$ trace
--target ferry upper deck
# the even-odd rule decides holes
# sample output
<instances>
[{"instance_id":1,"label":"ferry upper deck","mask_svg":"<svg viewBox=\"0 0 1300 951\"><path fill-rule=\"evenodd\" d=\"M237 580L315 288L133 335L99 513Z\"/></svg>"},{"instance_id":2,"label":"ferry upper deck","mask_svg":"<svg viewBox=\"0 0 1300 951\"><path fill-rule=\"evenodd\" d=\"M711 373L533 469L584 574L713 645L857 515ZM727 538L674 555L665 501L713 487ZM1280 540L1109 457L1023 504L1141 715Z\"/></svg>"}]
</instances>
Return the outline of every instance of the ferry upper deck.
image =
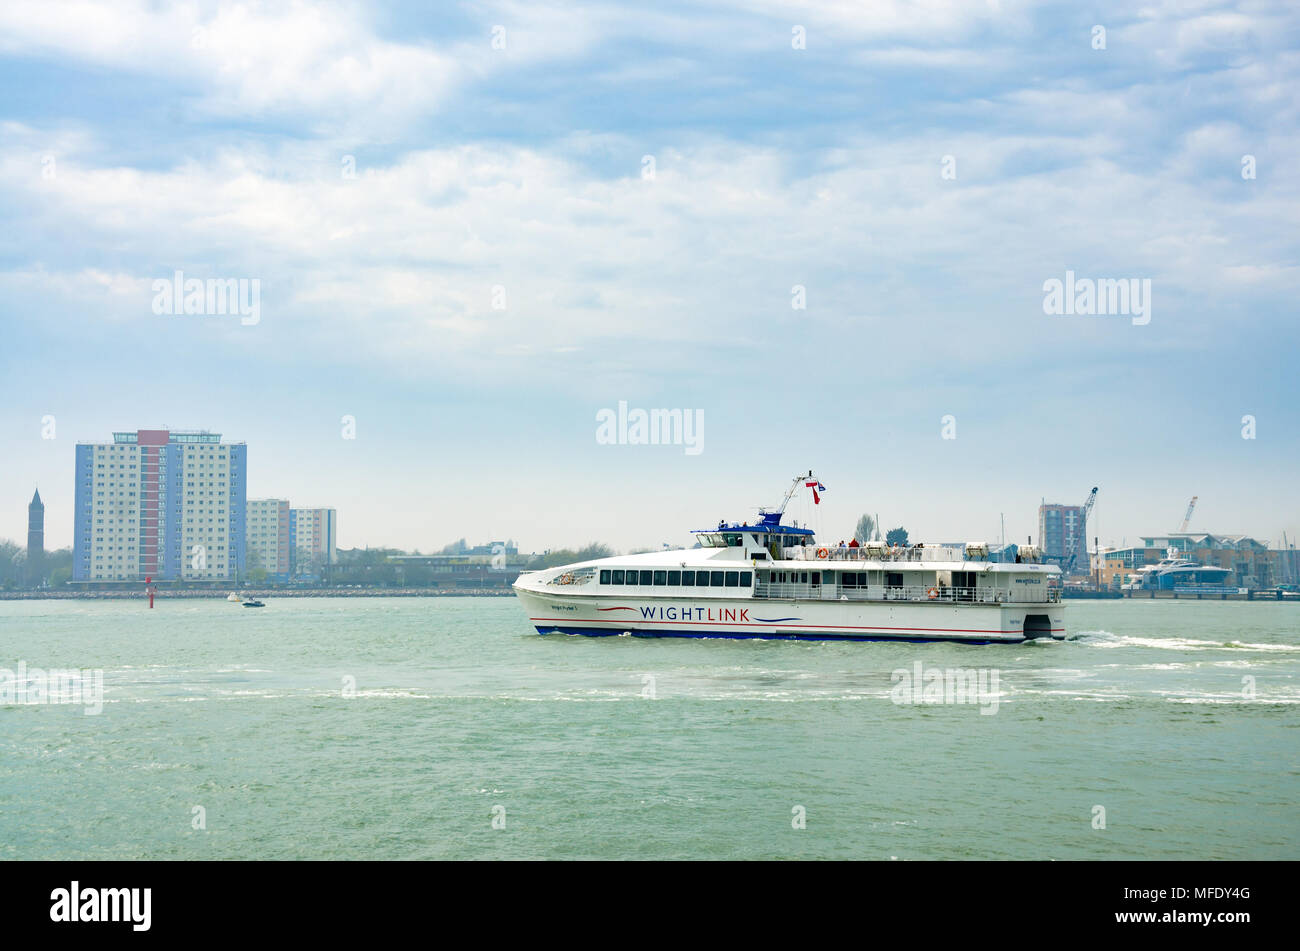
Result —
<instances>
[{"instance_id":1,"label":"ferry upper deck","mask_svg":"<svg viewBox=\"0 0 1300 951\"><path fill-rule=\"evenodd\" d=\"M1020 562L990 562L986 545L892 547L874 543L856 547L820 547L807 531L772 532L744 524L702 532L700 548L619 556L521 576L521 585L560 594L662 598L703 597L808 600L944 601L958 603L1039 603L1060 601L1059 568L1036 562L1036 554L1028 551Z\"/></svg>"},{"instance_id":2,"label":"ferry upper deck","mask_svg":"<svg viewBox=\"0 0 1300 951\"><path fill-rule=\"evenodd\" d=\"M1060 601L1059 567L1042 563L1038 550L1030 547L1020 549L1013 563L991 561L986 544L891 546L879 541L829 546L819 545L811 528L782 524L784 505L776 511L761 511L756 522L719 522L716 528L693 531L699 547L620 556L521 575L516 587L558 595L653 598L716 598L813 601L915 601L977 604L1050 603Z\"/></svg>"}]
</instances>

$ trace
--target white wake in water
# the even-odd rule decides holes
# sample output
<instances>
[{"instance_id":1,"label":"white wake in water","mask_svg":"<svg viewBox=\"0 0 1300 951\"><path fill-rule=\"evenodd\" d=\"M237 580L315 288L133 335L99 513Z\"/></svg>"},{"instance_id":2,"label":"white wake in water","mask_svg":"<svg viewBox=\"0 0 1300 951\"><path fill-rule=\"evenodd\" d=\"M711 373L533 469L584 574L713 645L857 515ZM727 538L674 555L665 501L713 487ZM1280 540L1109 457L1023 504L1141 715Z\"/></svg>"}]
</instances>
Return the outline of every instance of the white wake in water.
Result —
<instances>
[{"instance_id":1,"label":"white wake in water","mask_svg":"<svg viewBox=\"0 0 1300 951\"><path fill-rule=\"evenodd\" d=\"M1192 651L1229 650L1300 653L1300 646L1294 645L1242 642L1233 640L1214 641L1174 636L1150 636L1126 635L1105 631L1083 631L1069 637L1067 641L1092 647L1111 648L1139 647L1165 650Z\"/></svg>"}]
</instances>

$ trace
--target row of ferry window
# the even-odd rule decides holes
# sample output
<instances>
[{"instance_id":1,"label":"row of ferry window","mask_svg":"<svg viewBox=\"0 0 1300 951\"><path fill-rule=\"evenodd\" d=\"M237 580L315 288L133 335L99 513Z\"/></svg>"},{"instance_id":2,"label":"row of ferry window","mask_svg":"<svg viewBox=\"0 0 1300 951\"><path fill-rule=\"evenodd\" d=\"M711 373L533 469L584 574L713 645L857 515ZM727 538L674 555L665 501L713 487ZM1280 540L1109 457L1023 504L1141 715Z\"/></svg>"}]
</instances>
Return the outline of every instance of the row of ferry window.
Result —
<instances>
[{"instance_id":1,"label":"row of ferry window","mask_svg":"<svg viewBox=\"0 0 1300 951\"><path fill-rule=\"evenodd\" d=\"M741 587L748 588L752 586L752 571L639 570L603 569L600 573L599 582L604 585L731 587Z\"/></svg>"}]
</instances>

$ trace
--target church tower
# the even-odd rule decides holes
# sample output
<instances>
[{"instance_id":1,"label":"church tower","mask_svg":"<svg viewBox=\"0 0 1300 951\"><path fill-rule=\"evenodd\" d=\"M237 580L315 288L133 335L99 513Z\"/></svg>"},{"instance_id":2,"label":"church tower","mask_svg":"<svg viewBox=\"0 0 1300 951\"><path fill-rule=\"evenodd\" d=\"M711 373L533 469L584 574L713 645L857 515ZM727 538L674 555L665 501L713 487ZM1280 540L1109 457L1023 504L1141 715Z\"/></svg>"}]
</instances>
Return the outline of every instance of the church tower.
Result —
<instances>
[{"instance_id":1,"label":"church tower","mask_svg":"<svg viewBox=\"0 0 1300 951\"><path fill-rule=\"evenodd\" d=\"M29 506L29 514L27 544L27 561L28 583L34 587L40 584L44 579L44 517L45 509L37 489Z\"/></svg>"}]
</instances>

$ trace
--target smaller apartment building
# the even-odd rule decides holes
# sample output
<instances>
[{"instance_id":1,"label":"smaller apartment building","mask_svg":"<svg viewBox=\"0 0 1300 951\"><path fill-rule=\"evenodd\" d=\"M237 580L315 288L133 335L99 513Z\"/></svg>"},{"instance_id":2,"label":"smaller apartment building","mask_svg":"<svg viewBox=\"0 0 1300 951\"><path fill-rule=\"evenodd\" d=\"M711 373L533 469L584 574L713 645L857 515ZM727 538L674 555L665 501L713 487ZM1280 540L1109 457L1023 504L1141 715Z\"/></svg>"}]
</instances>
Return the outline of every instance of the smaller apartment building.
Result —
<instances>
[{"instance_id":1,"label":"smaller apartment building","mask_svg":"<svg viewBox=\"0 0 1300 951\"><path fill-rule=\"evenodd\" d=\"M247 503L247 525L246 529L247 557L247 573L251 579L263 572L267 581L280 582L289 580L291 574L290 507L288 499L250 499Z\"/></svg>"},{"instance_id":2,"label":"smaller apartment building","mask_svg":"<svg viewBox=\"0 0 1300 951\"><path fill-rule=\"evenodd\" d=\"M312 581L322 580L325 567L337 563L337 514L334 508L298 508L289 510L289 540L291 564L291 576L293 580Z\"/></svg>"}]
</instances>

